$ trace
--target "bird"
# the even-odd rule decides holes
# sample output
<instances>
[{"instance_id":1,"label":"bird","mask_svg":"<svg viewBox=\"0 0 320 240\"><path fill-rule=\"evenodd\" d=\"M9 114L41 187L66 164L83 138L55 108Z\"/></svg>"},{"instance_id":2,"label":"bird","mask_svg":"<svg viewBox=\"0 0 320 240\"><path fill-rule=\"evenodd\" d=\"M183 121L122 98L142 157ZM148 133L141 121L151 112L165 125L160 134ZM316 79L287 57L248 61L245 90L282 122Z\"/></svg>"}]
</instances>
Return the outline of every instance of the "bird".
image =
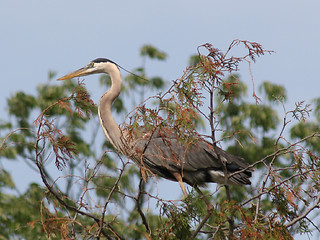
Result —
<instances>
[{"instance_id":1,"label":"bird","mask_svg":"<svg viewBox=\"0 0 320 240\"><path fill-rule=\"evenodd\" d=\"M192 144L187 144L180 140L177 134L173 128L162 128L156 127L152 129L142 126L138 127L133 133L129 133L127 129L119 126L112 115L112 105L114 101L120 94L122 85L122 80L119 65L111 60L104 58L98 58L93 60L87 65L56 80L63 80L95 74L106 74L110 76L111 82L111 87L102 96L98 105L98 115L103 132L114 148L131 159L140 166L142 172L147 172L148 177L150 174L159 176L169 180L178 182L185 197L188 195L184 186L184 182L192 186L206 186L207 183L213 182L225 185L251 185L250 179L253 169L251 169L249 163L242 158L231 154L218 147L201 137L196 137Z\"/></svg>"}]
</instances>

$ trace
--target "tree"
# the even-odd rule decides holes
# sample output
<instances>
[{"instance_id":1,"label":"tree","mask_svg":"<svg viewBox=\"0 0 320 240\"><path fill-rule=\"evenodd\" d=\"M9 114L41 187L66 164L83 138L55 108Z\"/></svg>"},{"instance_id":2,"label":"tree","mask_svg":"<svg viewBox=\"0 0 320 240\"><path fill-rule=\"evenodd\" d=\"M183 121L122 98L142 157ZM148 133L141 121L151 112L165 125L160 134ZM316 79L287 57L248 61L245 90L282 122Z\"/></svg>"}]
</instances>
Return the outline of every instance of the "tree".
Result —
<instances>
[{"instance_id":1,"label":"tree","mask_svg":"<svg viewBox=\"0 0 320 240\"><path fill-rule=\"evenodd\" d=\"M152 190L153 181L147 181L144 173L127 159L117 153L107 141L99 139L97 134L100 130L96 118L96 107L82 82L67 81L61 85L52 82L39 86L37 96L18 93L7 100L11 121L2 121L0 126L2 138L0 152L2 161L13 159L23 160L41 176L44 186L32 183L24 193L8 193L16 188L8 172L2 167L0 174L0 219L0 238L11 238L40 239L45 236L55 239L199 239L254 239L263 237L270 239L292 239L293 234L317 230L319 221L316 212L319 206L319 142L320 99L314 101L315 122L309 121L310 105L300 101L292 111L284 110L280 119L277 109L280 105L285 109L286 92L282 86L266 82L259 87L263 101L257 96L253 85L253 98L246 97L247 88L237 73L239 64L248 63L249 69L256 58L270 52L265 50L258 43L234 40L225 54L208 43L198 47L198 54L190 59L190 64L180 79L175 80L167 90L144 101L128 115L126 127L133 132L139 124L175 129L181 141L187 144L194 140L199 126L209 126L207 137L214 146L223 145L227 151L245 158L255 170L253 186L247 188L230 186L220 187L214 192L203 190L204 196L193 190L186 199L176 202L158 198ZM133 89L143 100L151 88L158 90L164 89L164 81L159 76L146 81L145 63L147 59L165 60L166 54L147 44L140 49L144 64L125 78L124 95L115 102L114 107L118 115L126 112L127 101L123 100L130 97L129 90ZM231 50L242 45L248 53L239 57L230 56ZM52 162L65 175L55 179L51 175ZM157 202L157 212L148 209L150 198ZM101 82L104 86L110 84L107 76L101 76ZM49 79L54 79L54 73L49 73ZM293 121L298 122L288 130ZM39 115L34 122L34 115Z\"/></svg>"}]
</instances>

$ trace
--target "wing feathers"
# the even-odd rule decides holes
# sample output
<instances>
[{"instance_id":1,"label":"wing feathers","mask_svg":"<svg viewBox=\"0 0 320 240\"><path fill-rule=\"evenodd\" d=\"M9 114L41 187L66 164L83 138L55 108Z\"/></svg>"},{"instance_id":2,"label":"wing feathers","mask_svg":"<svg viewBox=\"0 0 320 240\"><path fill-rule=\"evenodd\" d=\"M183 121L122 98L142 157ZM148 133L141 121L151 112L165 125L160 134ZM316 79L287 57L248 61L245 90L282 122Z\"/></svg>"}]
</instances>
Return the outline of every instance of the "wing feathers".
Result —
<instances>
[{"instance_id":1,"label":"wing feathers","mask_svg":"<svg viewBox=\"0 0 320 240\"><path fill-rule=\"evenodd\" d=\"M196 143L190 144L183 144L174 137L171 133L169 138L158 133L150 139L144 137L139 139L136 143L135 148L135 152L141 152L144 163L154 173L171 180L175 180L172 173L179 172L183 177L184 181L191 185L196 184L202 185L208 182L213 182L224 183L225 181L222 164L218 157L219 154L221 160L226 163L226 167L229 174L239 171L248 167L249 165L244 159L230 154L217 147L216 149L218 154L210 143L201 138ZM228 183L239 184L250 184L251 170L246 170L230 177Z\"/></svg>"}]
</instances>

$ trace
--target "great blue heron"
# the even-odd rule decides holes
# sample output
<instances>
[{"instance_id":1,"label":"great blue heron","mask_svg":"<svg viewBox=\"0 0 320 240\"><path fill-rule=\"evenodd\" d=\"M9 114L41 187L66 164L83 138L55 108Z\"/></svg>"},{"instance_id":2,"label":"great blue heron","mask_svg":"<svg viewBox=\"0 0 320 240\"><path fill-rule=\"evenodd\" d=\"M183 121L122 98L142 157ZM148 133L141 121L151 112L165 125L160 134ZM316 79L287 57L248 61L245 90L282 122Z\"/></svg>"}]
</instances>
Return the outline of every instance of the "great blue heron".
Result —
<instances>
[{"instance_id":1,"label":"great blue heron","mask_svg":"<svg viewBox=\"0 0 320 240\"><path fill-rule=\"evenodd\" d=\"M103 130L110 143L120 152L132 159L142 167L161 177L174 181L178 181L185 196L187 195L183 182L192 186L203 185L208 182L214 182L224 184L228 184L247 185L251 184L250 179L252 170L248 168L249 164L241 158L230 154L217 147L213 147L209 142L202 138L198 138L196 144L190 145L184 144L177 139L177 135L172 131L161 131L157 129L151 132L141 127L135 137L129 137L129 133L118 125L112 116L111 111L113 101L119 96L121 90L122 82L120 71L118 65L113 61L103 58L99 58L90 62L87 66L66 75L57 80L62 80L99 73L104 73L110 76L112 84L110 89L103 94L99 102L98 111L100 122ZM225 177L226 170L228 175L231 174L231 177Z\"/></svg>"}]
</instances>

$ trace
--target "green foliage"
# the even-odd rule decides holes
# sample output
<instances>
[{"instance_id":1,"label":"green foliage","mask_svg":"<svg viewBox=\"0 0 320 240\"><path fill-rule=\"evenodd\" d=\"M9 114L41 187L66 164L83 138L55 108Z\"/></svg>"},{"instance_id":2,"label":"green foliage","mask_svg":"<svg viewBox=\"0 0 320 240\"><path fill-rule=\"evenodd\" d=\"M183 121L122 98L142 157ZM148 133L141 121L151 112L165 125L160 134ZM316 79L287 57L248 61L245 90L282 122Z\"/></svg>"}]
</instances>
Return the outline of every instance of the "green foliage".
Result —
<instances>
[{"instance_id":1,"label":"green foliage","mask_svg":"<svg viewBox=\"0 0 320 240\"><path fill-rule=\"evenodd\" d=\"M201 60L198 54L196 55L192 55L189 59L189 66L193 66L194 67L198 65Z\"/></svg>"},{"instance_id":2,"label":"green foliage","mask_svg":"<svg viewBox=\"0 0 320 240\"><path fill-rule=\"evenodd\" d=\"M260 86L260 90L264 92L266 94L267 98L268 101L279 100L279 99L285 101L287 98L286 91L284 87L280 85L269 83L271 82L265 82Z\"/></svg>"},{"instance_id":3,"label":"green foliage","mask_svg":"<svg viewBox=\"0 0 320 240\"><path fill-rule=\"evenodd\" d=\"M188 195L178 207L177 204L170 202L159 202L161 210L161 219L160 217L161 224L156 232L156 239L192 239L192 226L199 224L200 219L205 216L207 211L206 206L199 195L193 191Z\"/></svg>"},{"instance_id":4,"label":"green foliage","mask_svg":"<svg viewBox=\"0 0 320 240\"><path fill-rule=\"evenodd\" d=\"M140 50L140 55L145 57L149 57L151 59L165 60L167 58L167 54L165 52L161 51L158 50L158 49L151 45L144 45Z\"/></svg>"},{"instance_id":5,"label":"green foliage","mask_svg":"<svg viewBox=\"0 0 320 240\"><path fill-rule=\"evenodd\" d=\"M12 239L16 238L31 239L43 239L46 235L49 236L53 239L60 239L52 233L48 235L44 233L43 228L40 222L40 219L44 220L46 217L40 212L43 208L43 201L45 190L36 184L31 184L28 188L25 193L20 196L17 196L0 192L0 202L1 206L0 211L0 223L1 230L0 235L0 239Z\"/></svg>"},{"instance_id":6,"label":"green foliage","mask_svg":"<svg viewBox=\"0 0 320 240\"><path fill-rule=\"evenodd\" d=\"M300 122L292 128L290 132L291 134L291 138L299 139L303 139L314 134L315 133L319 133L320 131L320 127L319 123L313 122ZM310 138L305 141L307 145L311 149L316 152L320 152L320 148L319 139L315 138Z\"/></svg>"},{"instance_id":7,"label":"green foliage","mask_svg":"<svg viewBox=\"0 0 320 240\"><path fill-rule=\"evenodd\" d=\"M315 99L314 98L313 104L314 102L315 107L313 112L315 116L319 123L320 119L320 97Z\"/></svg>"},{"instance_id":8,"label":"green foliage","mask_svg":"<svg viewBox=\"0 0 320 240\"><path fill-rule=\"evenodd\" d=\"M16 186L15 185L9 173L9 172L4 169L0 169L0 190L3 187L7 187L12 189Z\"/></svg>"},{"instance_id":9,"label":"green foliage","mask_svg":"<svg viewBox=\"0 0 320 240\"><path fill-rule=\"evenodd\" d=\"M163 222L164 227L159 234L159 239L191 239L191 228L190 223L192 215L189 214L191 213L185 210L187 209L182 209L178 208L174 205L170 204L164 204L161 208L163 212L163 214L167 216L167 220L164 224Z\"/></svg>"},{"instance_id":10,"label":"green foliage","mask_svg":"<svg viewBox=\"0 0 320 240\"><path fill-rule=\"evenodd\" d=\"M32 96L26 94L22 92L18 92L8 100L9 114L17 117L18 125L18 127L23 128L28 128L29 124L27 120L25 120L29 117L30 113L30 109L31 111L36 105L36 99Z\"/></svg>"},{"instance_id":11,"label":"green foliage","mask_svg":"<svg viewBox=\"0 0 320 240\"><path fill-rule=\"evenodd\" d=\"M221 90L224 93L228 93L228 101L220 104L223 100L221 96L225 96L223 97L226 98L226 94L222 94L217 98L216 102L219 106L218 112L221 117L221 123L224 128L229 130L224 133L223 137L232 135L234 133L241 130L241 132L246 132L247 136L241 134L241 140L248 140L254 136L256 132L260 132L264 135L268 133L268 131L276 129L279 123L279 119L277 111L270 106L272 105L258 104L260 105L250 103L245 101L245 96L247 96L247 90L245 85L239 80L239 76L232 76L227 79L227 81L224 81ZM266 89L262 86L269 86L272 84L266 82L261 85L260 89L262 90ZM266 99L269 100L269 94Z\"/></svg>"}]
</instances>

